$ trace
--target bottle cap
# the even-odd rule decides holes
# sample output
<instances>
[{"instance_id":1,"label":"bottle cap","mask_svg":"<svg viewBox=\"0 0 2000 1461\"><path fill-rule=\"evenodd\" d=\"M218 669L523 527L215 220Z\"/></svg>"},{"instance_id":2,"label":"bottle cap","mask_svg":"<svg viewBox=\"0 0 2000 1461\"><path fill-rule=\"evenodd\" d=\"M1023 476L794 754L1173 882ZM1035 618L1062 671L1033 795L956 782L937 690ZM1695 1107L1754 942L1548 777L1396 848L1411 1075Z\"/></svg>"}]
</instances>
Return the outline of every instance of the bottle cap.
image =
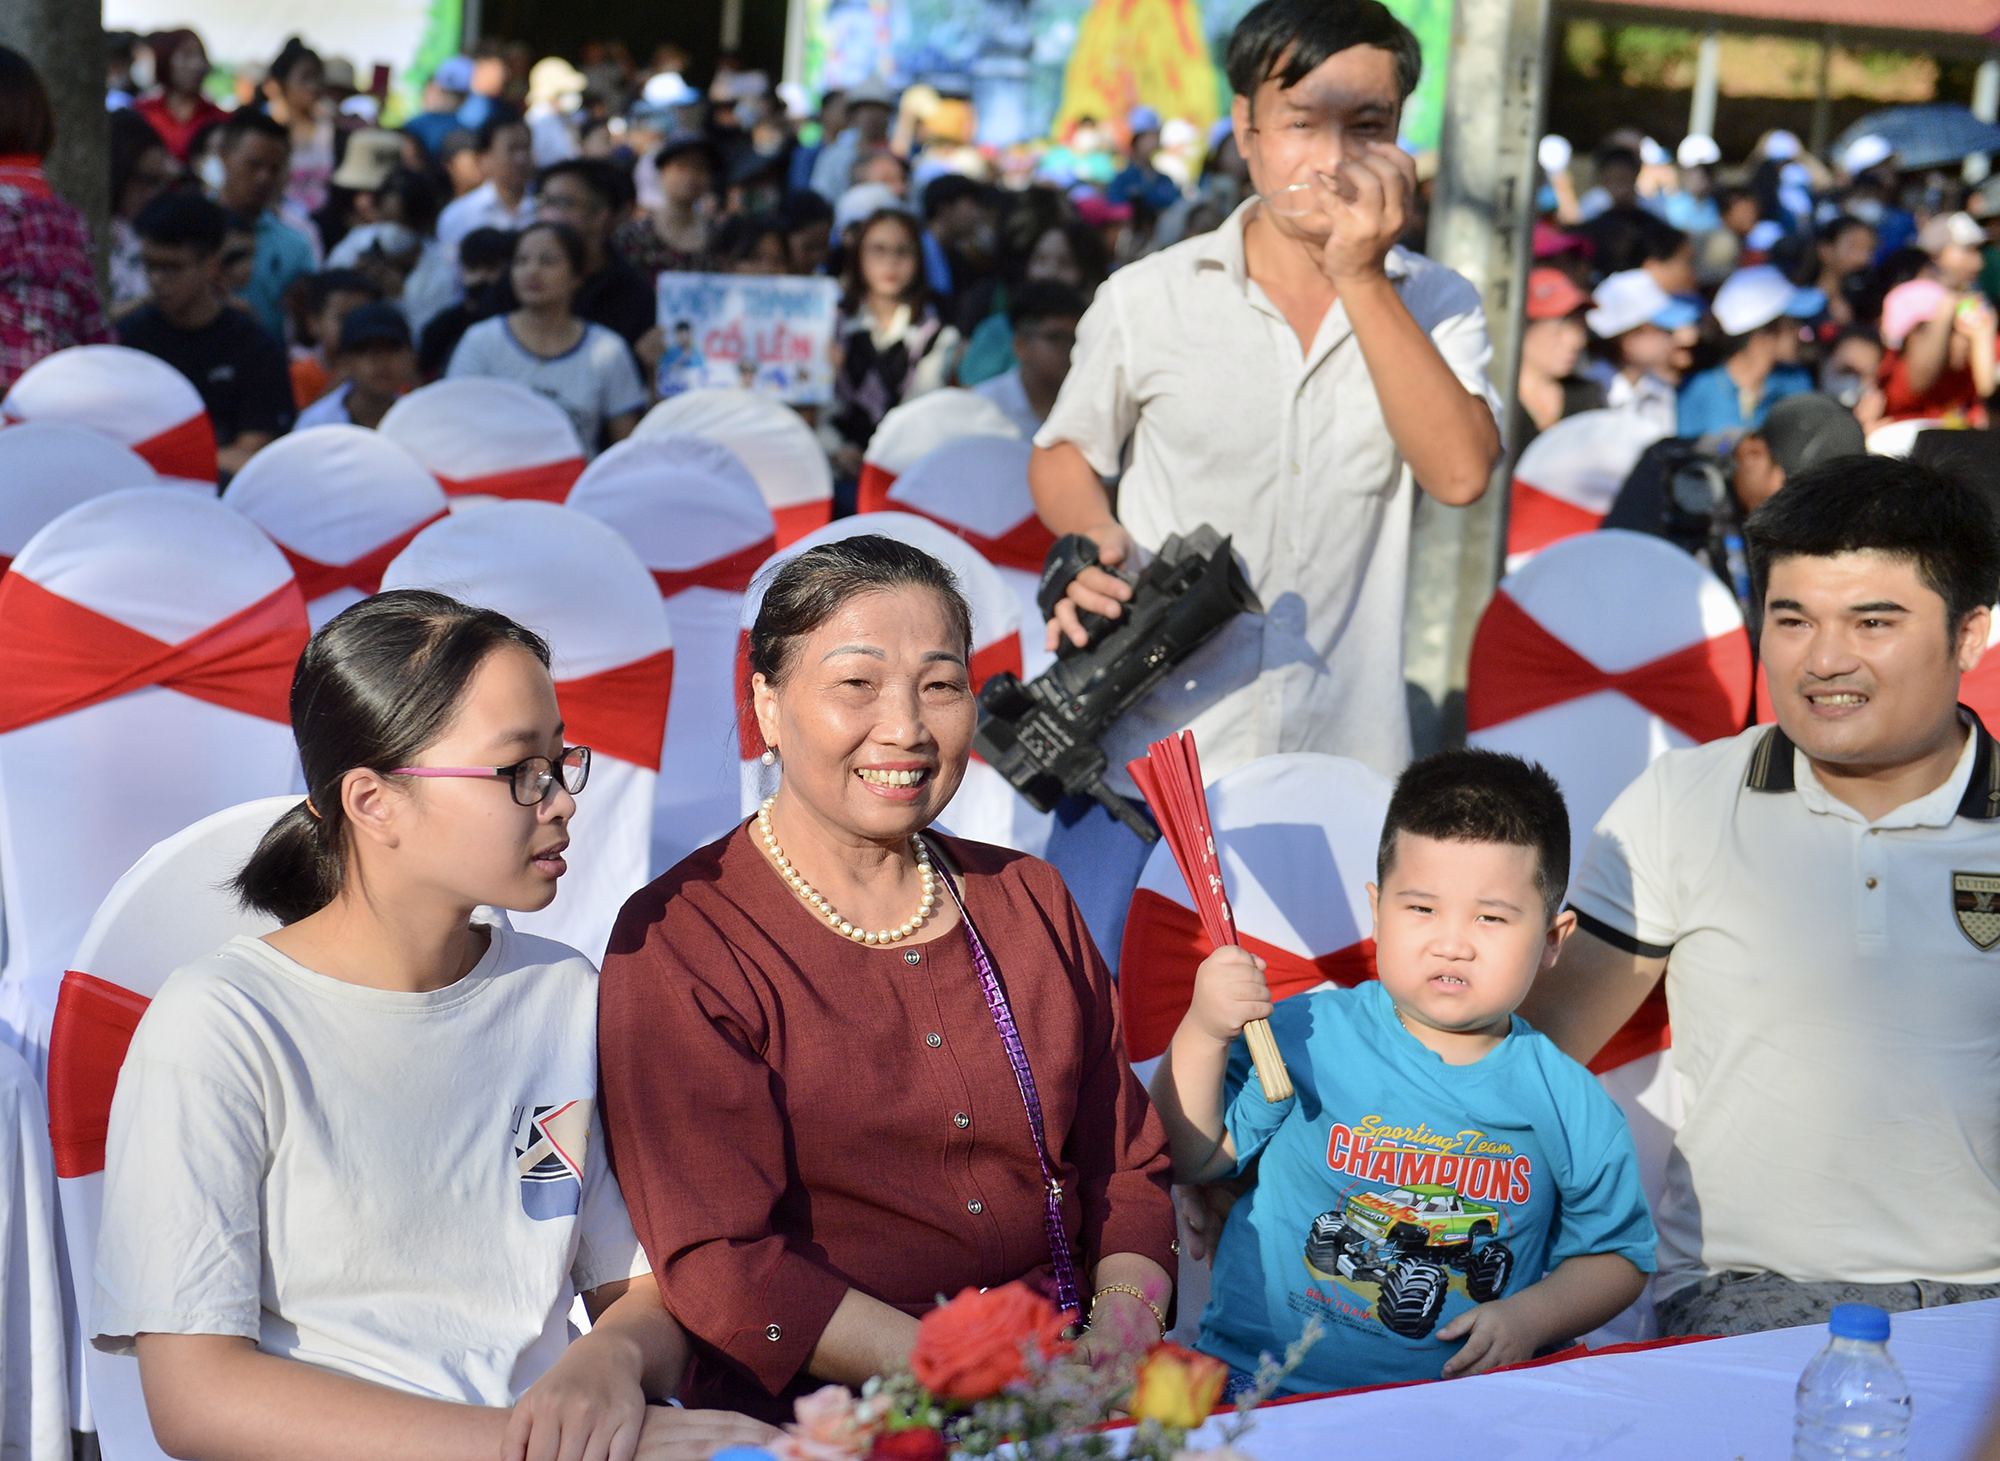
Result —
<instances>
[{"instance_id":1,"label":"bottle cap","mask_svg":"<svg viewBox=\"0 0 2000 1461\"><path fill-rule=\"evenodd\" d=\"M1833 1307L1830 1316L1829 1328L1834 1338L1872 1342L1885 1342L1891 1337L1891 1322L1888 1313L1876 1306L1864 1304L1843 1304Z\"/></svg>"}]
</instances>

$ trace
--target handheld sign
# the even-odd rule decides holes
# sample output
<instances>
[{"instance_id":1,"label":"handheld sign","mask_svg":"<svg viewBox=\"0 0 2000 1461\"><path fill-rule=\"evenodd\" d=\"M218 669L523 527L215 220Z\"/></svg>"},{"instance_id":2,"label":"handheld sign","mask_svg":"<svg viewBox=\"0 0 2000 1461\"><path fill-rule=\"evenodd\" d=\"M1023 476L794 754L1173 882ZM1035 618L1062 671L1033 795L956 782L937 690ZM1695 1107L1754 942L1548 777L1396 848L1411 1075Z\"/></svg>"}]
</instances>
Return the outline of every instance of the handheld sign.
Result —
<instances>
[{"instance_id":1,"label":"handheld sign","mask_svg":"<svg viewBox=\"0 0 2000 1461\"><path fill-rule=\"evenodd\" d=\"M663 398L701 387L738 387L770 394L791 405L827 405L833 398L832 345L835 333L838 284L829 278L661 272L657 286L657 320L667 339L658 370L658 392Z\"/></svg>"}]
</instances>

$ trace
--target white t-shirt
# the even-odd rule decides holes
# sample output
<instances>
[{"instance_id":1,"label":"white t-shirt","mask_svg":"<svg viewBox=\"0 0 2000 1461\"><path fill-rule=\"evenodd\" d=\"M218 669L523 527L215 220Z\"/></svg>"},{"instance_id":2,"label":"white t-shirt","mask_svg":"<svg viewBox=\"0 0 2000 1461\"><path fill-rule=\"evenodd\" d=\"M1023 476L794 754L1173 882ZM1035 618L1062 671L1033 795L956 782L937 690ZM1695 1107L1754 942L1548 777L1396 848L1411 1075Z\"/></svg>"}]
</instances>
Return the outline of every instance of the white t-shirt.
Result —
<instances>
[{"instance_id":1,"label":"white t-shirt","mask_svg":"<svg viewBox=\"0 0 2000 1461\"><path fill-rule=\"evenodd\" d=\"M468 234L483 226L508 231L519 231L535 218L535 200L533 194L525 194L517 207L509 208L501 198L495 184L486 182L448 203L438 217L435 235L440 242L454 246Z\"/></svg>"},{"instance_id":2,"label":"white t-shirt","mask_svg":"<svg viewBox=\"0 0 2000 1461\"><path fill-rule=\"evenodd\" d=\"M1073 443L1101 477L1120 476L1117 515L1138 543L1149 550L1206 522L1231 537L1266 612L1238 616L1105 735L1109 784L1129 795L1137 791L1122 768L1156 739L1190 727L1200 742L1204 773L1214 777L1270 753L1315 751L1353 757L1388 777L1400 773L1411 752L1402 650L1414 487L1383 416L1378 393L1341 301L1328 309L1309 352L1246 268L1243 230L1253 199L1219 228L1120 268L1098 291L1079 325L1071 369L1035 444ZM1501 404L1486 375L1491 350L1479 293L1451 269L1397 247L1384 260L1399 296L1461 384L1499 415Z\"/></svg>"},{"instance_id":3,"label":"white t-shirt","mask_svg":"<svg viewBox=\"0 0 2000 1461\"><path fill-rule=\"evenodd\" d=\"M630 351L624 339L602 325L586 322L578 344L560 356L545 357L532 353L515 338L505 314L473 324L465 333L452 356L446 372L447 377L482 376L513 380L553 400L569 414L588 457L596 455L605 419L644 410L649 400Z\"/></svg>"},{"instance_id":4,"label":"white t-shirt","mask_svg":"<svg viewBox=\"0 0 2000 1461\"><path fill-rule=\"evenodd\" d=\"M352 424L352 419L345 402L352 388L352 381L342 383L300 411L294 425L295 430L326 424Z\"/></svg>"},{"instance_id":5,"label":"white t-shirt","mask_svg":"<svg viewBox=\"0 0 2000 1461\"><path fill-rule=\"evenodd\" d=\"M1032 439L1042 424L1042 418L1036 415L1029 402L1018 366L1004 374L979 383L972 388L975 393L995 403L1022 432L1025 437Z\"/></svg>"},{"instance_id":6,"label":"white t-shirt","mask_svg":"<svg viewBox=\"0 0 2000 1461\"><path fill-rule=\"evenodd\" d=\"M413 1393L470 1404L509 1405L555 1361L571 1338L568 1317L574 1294L650 1271L608 1162L597 1112L597 970L567 945L495 928L486 954L467 976L443 990L417 993L367 989L310 971L255 938L237 937L212 956L174 972L141 1019L120 1074L110 1117L90 1334L100 1350L128 1354L139 1332L251 1337L261 1350Z\"/></svg>"},{"instance_id":7,"label":"white t-shirt","mask_svg":"<svg viewBox=\"0 0 2000 1461\"><path fill-rule=\"evenodd\" d=\"M1944 786L1872 822L1825 790L1806 759L1773 727L1755 727L1733 738L1660 756L1612 804L1596 828L1569 897L1589 932L1631 952L1670 957L1665 978L1675 1067L1683 1081L1686 1112L1671 1154L1659 1213L1661 1294L1718 1271L1768 1271L1799 1281L2000 1283L2000 746L1978 728Z\"/></svg>"}]
</instances>

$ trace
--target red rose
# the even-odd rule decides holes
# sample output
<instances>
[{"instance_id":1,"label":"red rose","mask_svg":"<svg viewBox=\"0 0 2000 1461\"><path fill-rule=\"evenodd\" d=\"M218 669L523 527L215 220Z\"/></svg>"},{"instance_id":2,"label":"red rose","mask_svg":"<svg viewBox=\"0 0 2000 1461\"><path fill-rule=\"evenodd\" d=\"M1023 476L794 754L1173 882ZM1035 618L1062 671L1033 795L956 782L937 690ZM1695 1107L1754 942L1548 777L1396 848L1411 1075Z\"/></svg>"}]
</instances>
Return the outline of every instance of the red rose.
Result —
<instances>
[{"instance_id":1,"label":"red rose","mask_svg":"<svg viewBox=\"0 0 2000 1461\"><path fill-rule=\"evenodd\" d=\"M879 1435L874 1442L867 1461L946 1461L948 1453L944 1437L937 1431L924 1426Z\"/></svg>"},{"instance_id":2,"label":"red rose","mask_svg":"<svg viewBox=\"0 0 2000 1461\"><path fill-rule=\"evenodd\" d=\"M924 1317L909 1362L917 1380L935 1395L967 1402L988 1398L1024 1376L1023 1345L1032 1341L1044 1357L1052 1358L1067 1349L1061 1337L1069 1317L1019 1281L983 1291L968 1288Z\"/></svg>"}]
</instances>

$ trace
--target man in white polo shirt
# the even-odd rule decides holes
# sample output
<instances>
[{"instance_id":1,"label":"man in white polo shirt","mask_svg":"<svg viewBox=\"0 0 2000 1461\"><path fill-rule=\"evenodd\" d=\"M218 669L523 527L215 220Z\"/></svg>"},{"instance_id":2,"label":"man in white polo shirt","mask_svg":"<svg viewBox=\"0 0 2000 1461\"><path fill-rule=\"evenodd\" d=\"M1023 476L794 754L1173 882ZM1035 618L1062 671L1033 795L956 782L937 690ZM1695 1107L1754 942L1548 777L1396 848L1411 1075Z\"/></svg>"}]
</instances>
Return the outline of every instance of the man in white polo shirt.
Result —
<instances>
[{"instance_id":1,"label":"man in white polo shirt","mask_svg":"<svg viewBox=\"0 0 2000 1461\"><path fill-rule=\"evenodd\" d=\"M1741 1333L1823 1320L1834 1303L1864 1300L1895 1311L2000 1295L2000 745L1957 699L1960 678L1985 651L2000 568L2000 539L1987 506L1968 488L1906 461L1863 455L1805 471L1749 518L1746 535L1762 613L1759 647L1778 724L1657 759L1602 817L1570 894L1580 927L1520 1012L1575 1059L1587 1060L1622 1026L1665 972L1675 1062L1687 1098L1659 1214L1658 1314L1664 1334Z\"/></svg>"},{"instance_id":2,"label":"man in white polo shirt","mask_svg":"<svg viewBox=\"0 0 2000 1461\"><path fill-rule=\"evenodd\" d=\"M1485 375L1491 349L1477 291L1454 272L1398 247L1415 184L1414 162L1396 147L1399 116L1422 65L1415 36L1377 0L1262 0L1239 23L1227 47L1234 133L1257 192L1218 229L1121 268L1102 286L1080 324L1070 372L1036 443L1029 476L1041 518L1054 533L1090 536L1105 563L1134 565L1167 537L1209 523L1232 538L1266 613L1237 620L1106 736L1112 785L1131 794L1123 765L1155 738L1192 726L1209 775L1274 752L1312 750L1352 756L1393 777L1411 755L1401 652L1413 477L1437 500L1461 506L1482 494L1500 447L1498 401ZM1115 960L1123 915L1148 849L1091 803L1062 808L1050 847L1106 956ZM1130 589L1107 573L1087 569L1057 609L1057 626L1081 644L1077 608L1114 615ZM1115 510L1104 479L1120 476Z\"/></svg>"}]
</instances>

